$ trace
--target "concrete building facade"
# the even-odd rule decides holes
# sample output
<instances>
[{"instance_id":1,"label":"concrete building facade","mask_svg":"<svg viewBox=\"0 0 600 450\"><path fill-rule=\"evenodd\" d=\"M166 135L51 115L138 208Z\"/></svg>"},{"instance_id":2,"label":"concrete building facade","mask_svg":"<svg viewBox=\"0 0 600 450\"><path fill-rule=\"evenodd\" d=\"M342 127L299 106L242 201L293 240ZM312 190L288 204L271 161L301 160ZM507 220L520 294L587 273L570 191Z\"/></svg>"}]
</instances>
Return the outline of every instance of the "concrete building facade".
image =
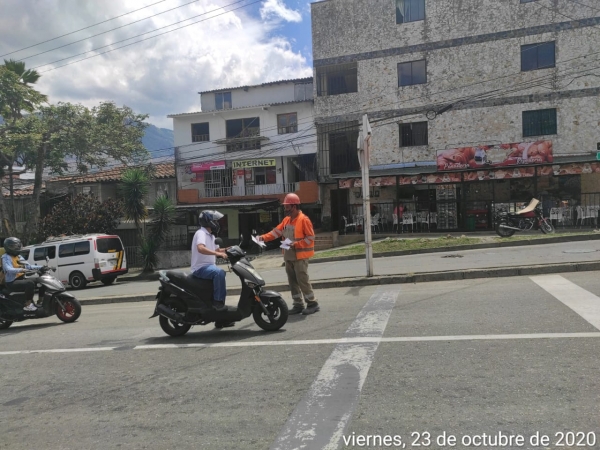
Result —
<instances>
[{"instance_id":1,"label":"concrete building facade","mask_svg":"<svg viewBox=\"0 0 600 450\"><path fill-rule=\"evenodd\" d=\"M499 208L517 209L533 196L545 196L548 214L552 208L560 208L560 223L578 223L577 207L591 208L600 206L600 166L594 162L600 145L600 76L600 10L577 2L560 0L328 0L312 4L312 16L315 98L315 120L318 131L319 178L323 186L323 214L330 217L333 228L363 215L358 187L360 174L354 150L361 116L367 112L373 129L373 152L371 160L372 196L383 227L403 224L393 213L399 204L413 215L440 229L493 228L493 212Z\"/></svg>"}]
</instances>

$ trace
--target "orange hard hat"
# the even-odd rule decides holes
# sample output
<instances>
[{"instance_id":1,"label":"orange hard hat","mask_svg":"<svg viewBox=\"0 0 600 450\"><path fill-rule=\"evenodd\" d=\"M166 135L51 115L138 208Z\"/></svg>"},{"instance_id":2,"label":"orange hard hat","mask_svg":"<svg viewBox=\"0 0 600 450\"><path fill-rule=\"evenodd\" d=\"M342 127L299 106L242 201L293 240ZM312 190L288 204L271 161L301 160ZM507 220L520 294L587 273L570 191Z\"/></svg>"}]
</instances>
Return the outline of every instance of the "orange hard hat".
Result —
<instances>
[{"instance_id":1,"label":"orange hard hat","mask_svg":"<svg viewBox=\"0 0 600 450\"><path fill-rule=\"evenodd\" d=\"M288 193L290 194L287 194L284 200L283 205L297 205L301 204L300 199L297 194L292 193Z\"/></svg>"}]
</instances>

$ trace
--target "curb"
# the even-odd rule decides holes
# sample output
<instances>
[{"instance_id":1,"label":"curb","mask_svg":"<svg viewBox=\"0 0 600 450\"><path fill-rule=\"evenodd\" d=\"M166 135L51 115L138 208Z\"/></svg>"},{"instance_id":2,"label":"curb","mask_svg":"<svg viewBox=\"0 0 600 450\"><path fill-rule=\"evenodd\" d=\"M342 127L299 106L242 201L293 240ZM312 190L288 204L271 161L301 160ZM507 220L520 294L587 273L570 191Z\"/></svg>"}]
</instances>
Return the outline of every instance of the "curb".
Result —
<instances>
[{"instance_id":1,"label":"curb","mask_svg":"<svg viewBox=\"0 0 600 450\"><path fill-rule=\"evenodd\" d=\"M357 277L315 281L311 283L314 289L323 289L391 284L402 284L422 282L450 281L472 279L539 275L544 274L593 271L600 270L600 261L596 262L568 263L526 266L474 269L457 271L429 272L368 277ZM88 305L150 301L155 300L156 294L146 294L131 296L117 296L85 300L81 300L81 304ZM287 284L265 286L270 290L285 292L290 290ZM241 288L228 289L228 295L240 295Z\"/></svg>"}]
</instances>

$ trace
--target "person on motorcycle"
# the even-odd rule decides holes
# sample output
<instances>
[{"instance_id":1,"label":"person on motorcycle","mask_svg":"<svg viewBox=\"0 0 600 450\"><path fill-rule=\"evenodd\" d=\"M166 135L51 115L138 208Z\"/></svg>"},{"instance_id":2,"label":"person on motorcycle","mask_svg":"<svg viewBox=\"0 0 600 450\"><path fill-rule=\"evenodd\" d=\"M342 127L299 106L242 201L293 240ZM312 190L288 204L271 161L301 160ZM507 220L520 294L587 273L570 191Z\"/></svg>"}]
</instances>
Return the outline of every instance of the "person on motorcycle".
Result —
<instances>
[{"instance_id":1,"label":"person on motorcycle","mask_svg":"<svg viewBox=\"0 0 600 450\"><path fill-rule=\"evenodd\" d=\"M20 254L22 247L20 239L14 237L10 237L4 240L4 246L5 254L1 256L2 268L5 274L5 286L9 292L24 292L26 301L23 309L27 311L34 311L37 309L33 302L35 284L33 280L25 279L23 274L28 270L34 270L39 269L43 266L33 265L29 264Z\"/></svg>"},{"instance_id":2,"label":"person on motorcycle","mask_svg":"<svg viewBox=\"0 0 600 450\"><path fill-rule=\"evenodd\" d=\"M213 307L219 311L226 310L225 302L226 296L226 290L225 271L216 266L216 257L226 259L227 255L223 252L228 248L222 249L215 243L215 239L220 230L219 220L225 216L217 211L205 210L200 213L199 218L200 229L195 233L192 244L191 269L194 277L201 279L212 280L214 292L213 299Z\"/></svg>"},{"instance_id":3,"label":"person on motorcycle","mask_svg":"<svg viewBox=\"0 0 600 450\"><path fill-rule=\"evenodd\" d=\"M271 231L258 237L259 240L267 242L280 238L289 238L292 242L289 250L284 250L285 268L292 295L293 307L289 311L289 315L298 314L308 315L318 312L320 308L310 282L308 272L308 261L314 254L314 245L315 235L312 223L308 217L300 209L300 198L295 194L291 193L286 195L283 203L285 215L284 220ZM304 308L303 296L306 303L306 308Z\"/></svg>"}]
</instances>

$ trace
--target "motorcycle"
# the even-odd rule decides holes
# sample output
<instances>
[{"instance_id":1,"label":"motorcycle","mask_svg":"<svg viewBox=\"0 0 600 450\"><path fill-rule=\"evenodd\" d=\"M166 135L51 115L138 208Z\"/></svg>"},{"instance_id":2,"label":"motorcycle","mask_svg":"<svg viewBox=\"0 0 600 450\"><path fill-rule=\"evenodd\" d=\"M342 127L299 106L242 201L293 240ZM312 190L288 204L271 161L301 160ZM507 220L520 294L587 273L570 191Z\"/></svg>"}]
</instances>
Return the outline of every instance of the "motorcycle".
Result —
<instances>
[{"instance_id":1,"label":"motorcycle","mask_svg":"<svg viewBox=\"0 0 600 450\"><path fill-rule=\"evenodd\" d=\"M50 273L52 269L55 273L56 269L46 265L39 269L25 272L25 277L34 280L38 289L38 300L36 304L38 309L34 311L24 311L25 296L24 292L9 292L5 289L0 290L0 329L8 329L13 323L33 319L41 319L56 315L62 322L69 323L76 321L81 313L81 304L76 298L67 292L63 283Z\"/></svg>"},{"instance_id":2,"label":"motorcycle","mask_svg":"<svg viewBox=\"0 0 600 450\"><path fill-rule=\"evenodd\" d=\"M525 231L533 229L538 229L545 234L550 234L556 232L551 222L548 218L544 218L540 201L534 198L530 202L528 206L521 210L514 213L510 213L504 210L496 212L494 222L496 223L495 230L500 237L510 237L517 231Z\"/></svg>"},{"instance_id":3,"label":"motorcycle","mask_svg":"<svg viewBox=\"0 0 600 450\"><path fill-rule=\"evenodd\" d=\"M154 313L149 319L159 316L159 324L165 333L174 337L185 335L193 325L206 325L214 322L216 328L220 329L242 320L252 315L256 324L265 331L278 331L288 320L288 305L278 292L263 289L265 282L249 262L240 246L233 246L225 251L231 270L240 278L242 287L237 307L227 306L226 310L219 311L213 308L213 284L211 280L198 279L191 274L174 271L159 271L159 280L161 285L156 296L157 301Z\"/></svg>"}]
</instances>

